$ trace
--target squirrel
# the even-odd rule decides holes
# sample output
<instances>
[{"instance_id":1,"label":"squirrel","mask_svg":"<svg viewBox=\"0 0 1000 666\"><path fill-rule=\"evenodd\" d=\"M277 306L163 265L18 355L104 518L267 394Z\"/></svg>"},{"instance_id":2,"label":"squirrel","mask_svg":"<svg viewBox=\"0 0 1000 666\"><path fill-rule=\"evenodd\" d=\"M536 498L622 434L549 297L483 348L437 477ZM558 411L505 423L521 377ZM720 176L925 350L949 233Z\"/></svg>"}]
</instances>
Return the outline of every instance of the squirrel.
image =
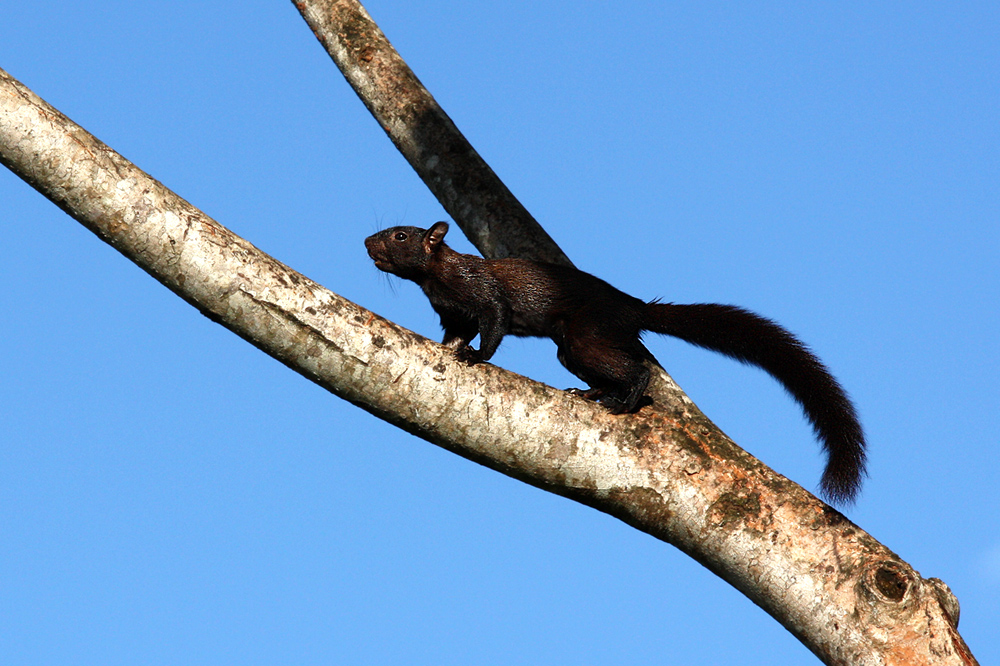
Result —
<instances>
[{"instance_id":1,"label":"squirrel","mask_svg":"<svg viewBox=\"0 0 1000 666\"><path fill-rule=\"evenodd\" d=\"M651 377L645 361L657 362L640 340L643 331L665 334L761 368L778 380L803 409L828 457L819 488L832 502L851 503L857 495L865 472L865 438L854 407L844 389L815 355L800 340L777 323L733 305L646 302L622 292L601 279L575 268L517 258L488 259L456 252L443 242L449 225L438 221L428 230L411 226L390 227L367 238L364 245L377 268L418 284L428 298L444 329L443 344L454 349L458 359L470 365L490 360L505 335L551 338L558 346L558 359L568 370L590 386L588 390L570 389L572 393L601 403L614 415L637 411ZM477 335L481 338L478 351L469 345Z\"/></svg>"}]
</instances>

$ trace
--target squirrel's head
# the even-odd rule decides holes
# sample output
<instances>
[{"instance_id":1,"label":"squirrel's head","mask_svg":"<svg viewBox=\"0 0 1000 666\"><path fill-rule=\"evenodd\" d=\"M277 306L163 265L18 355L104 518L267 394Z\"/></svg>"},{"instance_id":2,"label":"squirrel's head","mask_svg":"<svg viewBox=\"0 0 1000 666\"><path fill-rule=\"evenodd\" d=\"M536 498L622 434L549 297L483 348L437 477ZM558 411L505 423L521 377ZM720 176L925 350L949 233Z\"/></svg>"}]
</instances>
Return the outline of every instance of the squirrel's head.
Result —
<instances>
[{"instance_id":1,"label":"squirrel's head","mask_svg":"<svg viewBox=\"0 0 1000 666\"><path fill-rule=\"evenodd\" d=\"M443 239L449 228L446 222L437 222L428 230L417 227L408 226L392 227L368 237L364 242L369 255L379 269L396 275L405 279L418 280L426 275L435 254L443 245Z\"/></svg>"}]
</instances>

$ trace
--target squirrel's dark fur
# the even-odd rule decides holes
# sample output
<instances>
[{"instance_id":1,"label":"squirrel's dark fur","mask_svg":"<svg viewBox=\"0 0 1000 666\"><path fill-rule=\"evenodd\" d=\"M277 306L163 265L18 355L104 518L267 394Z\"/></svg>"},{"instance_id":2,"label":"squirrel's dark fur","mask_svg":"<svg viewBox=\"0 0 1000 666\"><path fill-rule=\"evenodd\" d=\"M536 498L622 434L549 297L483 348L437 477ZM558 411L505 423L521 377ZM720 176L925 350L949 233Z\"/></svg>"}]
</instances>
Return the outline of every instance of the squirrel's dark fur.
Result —
<instances>
[{"instance_id":1,"label":"squirrel's dark fur","mask_svg":"<svg viewBox=\"0 0 1000 666\"><path fill-rule=\"evenodd\" d=\"M673 336L766 370L783 385L803 409L829 456L820 486L825 495L833 501L849 502L857 495L865 469L865 444L863 432L849 397L817 357L791 333L769 319L732 305L647 303L618 290L601 279L573 268L515 258L489 260L456 252L442 242L449 226L441 221L428 230L415 227L394 227L370 236L364 243L377 268L418 283L439 315L444 332L443 343L454 348L459 359L471 364L489 360L505 335L549 337L558 345L558 359L570 372L589 384L590 390L575 393L599 401L615 414L636 411L651 377L644 361L655 360L639 339L644 330ZM478 334L481 342L478 351L469 345Z\"/></svg>"}]
</instances>

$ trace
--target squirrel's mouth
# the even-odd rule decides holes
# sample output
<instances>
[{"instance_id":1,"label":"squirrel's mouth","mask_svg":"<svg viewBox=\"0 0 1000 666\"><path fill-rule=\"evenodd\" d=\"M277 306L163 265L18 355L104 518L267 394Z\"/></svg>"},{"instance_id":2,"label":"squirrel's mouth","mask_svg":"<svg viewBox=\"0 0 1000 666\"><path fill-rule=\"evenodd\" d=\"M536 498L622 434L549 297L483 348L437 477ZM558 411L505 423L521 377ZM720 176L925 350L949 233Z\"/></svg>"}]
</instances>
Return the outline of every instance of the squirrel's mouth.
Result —
<instances>
[{"instance_id":1,"label":"squirrel's mouth","mask_svg":"<svg viewBox=\"0 0 1000 666\"><path fill-rule=\"evenodd\" d=\"M378 268L382 269L385 263L385 262L379 255L376 247L368 246L368 243L366 241L366 246L367 252L369 256L373 261Z\"/></svg>"}]
</instances>

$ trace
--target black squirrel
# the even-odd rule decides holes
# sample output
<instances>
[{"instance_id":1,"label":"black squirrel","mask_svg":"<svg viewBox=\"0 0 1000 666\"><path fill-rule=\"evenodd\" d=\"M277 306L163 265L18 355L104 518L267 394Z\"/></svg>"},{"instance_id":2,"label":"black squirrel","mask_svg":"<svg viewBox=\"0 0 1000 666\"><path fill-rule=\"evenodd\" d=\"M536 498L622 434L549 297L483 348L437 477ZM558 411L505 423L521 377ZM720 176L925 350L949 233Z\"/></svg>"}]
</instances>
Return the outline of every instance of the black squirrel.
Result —
<instances>
[{"instance_id":1,"label":"black squirrel","mask_svg":"<svg viewBox=\"0 0 1000 666\"><path fill-rule=\"evenodd\" d=\"M365 239L365 245L377 268L419 284L440 318L444 333L443 344L454 348L457 357L470 365L491 359L505 335L551 338L558 345L558 360L591 388L572 392L599 402L615 414L637 411L651 376L645 361L657 362L639 339L643 330L669 335L764 369L779 381L801 406L829 457L821 482L821 491L834 502L852 502L865 474L865 439L850 398L820 360L794 335L776 323L735 305L646 303L619 290L595 276L570 267L517 258L489 259L458 253L443 242L449 224L439 221L428 230L410 226L388 228ZM469 345L478 334L481 342L478 351Z\"/></svg>"}]
</instances>

